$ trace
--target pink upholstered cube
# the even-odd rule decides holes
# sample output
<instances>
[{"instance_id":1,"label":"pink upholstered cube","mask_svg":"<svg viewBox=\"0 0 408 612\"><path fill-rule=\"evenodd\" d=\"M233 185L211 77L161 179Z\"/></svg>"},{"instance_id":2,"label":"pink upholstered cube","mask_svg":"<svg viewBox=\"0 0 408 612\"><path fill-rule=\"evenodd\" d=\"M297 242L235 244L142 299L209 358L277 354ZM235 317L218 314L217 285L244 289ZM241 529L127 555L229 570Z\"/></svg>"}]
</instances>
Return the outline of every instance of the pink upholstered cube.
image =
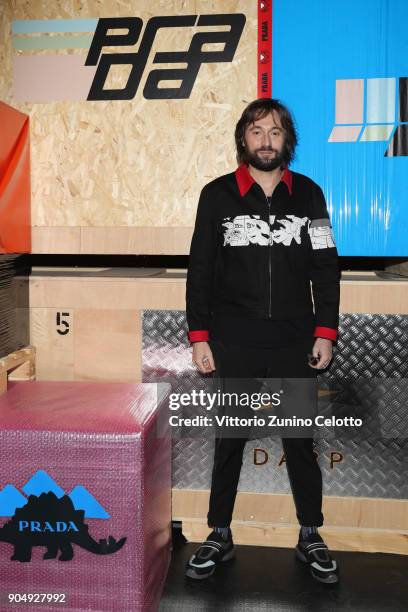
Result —
<instances>
[{"instance_id":1,"label":"pink upholstered cube","mask_svg":"<svg viewBox=\"0 0 408 612\"><path fill-rule=\"evenodd\" d=\"M60 605L55 601L37 606L34 601L27 609L152 612L157 609L168 568L171 551L171 439L166 422L167 401L170 385L113 383L57 382L21 382L10 384L9 391L0 397L0 590L3 599L0 609L6 609L7 593L46 594L65 594L65 604Z\"/></svg>"}]
</instances>

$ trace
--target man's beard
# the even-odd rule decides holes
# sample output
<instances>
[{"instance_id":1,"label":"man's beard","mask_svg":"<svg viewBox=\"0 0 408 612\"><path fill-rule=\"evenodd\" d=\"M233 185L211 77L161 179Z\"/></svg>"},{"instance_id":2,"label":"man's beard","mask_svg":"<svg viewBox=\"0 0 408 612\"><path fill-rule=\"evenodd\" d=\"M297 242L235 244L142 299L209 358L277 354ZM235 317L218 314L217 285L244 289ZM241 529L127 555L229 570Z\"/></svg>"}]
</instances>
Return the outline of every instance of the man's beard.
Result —
<instances>
[{"instance_id":1,"label":"man's beard","mask_svg":"<svg viewBox=\"0 0 408 612\"><path fill-rule=\"evenodd\" d=\"M247 162L255 168L262 171L268 172L285 165L284 160L284 150L282 149L280 153L274 150L277 154L272 158L261 158L256 152L250 153L247 150ZM264 149L267 150L272 150L270 149Z\"/></svg>"}]
</instances>

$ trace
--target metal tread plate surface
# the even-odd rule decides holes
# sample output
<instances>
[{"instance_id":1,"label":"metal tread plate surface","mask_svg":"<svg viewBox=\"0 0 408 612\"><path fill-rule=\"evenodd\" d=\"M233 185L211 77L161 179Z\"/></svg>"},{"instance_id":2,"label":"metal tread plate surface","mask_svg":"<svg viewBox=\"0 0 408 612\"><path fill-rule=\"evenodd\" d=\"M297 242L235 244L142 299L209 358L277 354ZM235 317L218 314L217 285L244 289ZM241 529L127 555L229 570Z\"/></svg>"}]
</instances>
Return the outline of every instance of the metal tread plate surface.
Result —
<instances>
[{"instance_id":1,"label":"metal tread plate surface","mask_svg":"<svg viewBox=\"0 0 408 612\"><path fill-rule=\"evenodd\" d=\"M408 316L377 314L340 314L339 341L330 367L318 377L319 388L329 390L335 401L319 403L319 413L338 416L346 413L364 417L364 426L359 434L355 429L353 435L332 427L319 427L315 437L315 448L323 477L323 491L325 495L377 497L406 499L408 495ZM185 311L144 310L142 314L143 323L142 356L142 382L171 381L173 392L180 393L194 389L206 388L205 378L196 369L191 360L191 348L187 339ZM238 490L265 493L291 493L285 465L281 461L283 454L281 441L276 435L257 439L249 439L245 447L243 464ZM172 450L173 488L210 489L214 447L214 435L190 437L180 434L173 437Z\"/></svg>"}]
</instances>

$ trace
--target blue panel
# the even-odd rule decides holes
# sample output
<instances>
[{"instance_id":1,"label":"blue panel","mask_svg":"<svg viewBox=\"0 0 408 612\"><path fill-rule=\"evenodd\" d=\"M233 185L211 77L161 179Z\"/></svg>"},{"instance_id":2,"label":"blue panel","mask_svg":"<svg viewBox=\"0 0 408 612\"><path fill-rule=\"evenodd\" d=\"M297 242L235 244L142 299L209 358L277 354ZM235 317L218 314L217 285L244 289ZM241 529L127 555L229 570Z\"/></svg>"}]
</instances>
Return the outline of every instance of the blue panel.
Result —
<instances>
[{"instance_id":1,"label":"blue panel","mask_svg":"<svg viewBox=\"0 0 408 612\"><path fill-rule=\"evenodd\" d=\"M384 157L388 145L386 141L327 142L335 121L336 79L366 79L366 112L368 101L371 117L383 117L378 123L392 121L398 116L398 91L390 92L387 81L380 82L381 98L374 106L367 100L368 79L397 79L408 75L408 37L406 32L407 0L334 0L327 2L320 0L273 0L273 38L272 95L288 105L295 117L299 133L300 141L293 169L308 175L319 183L325 192L340 255L408 256L408 207L406 203L408 188L408 156ZM395 98L394 110L390 110L390 95Z\"/></svg>"}]
</instances>

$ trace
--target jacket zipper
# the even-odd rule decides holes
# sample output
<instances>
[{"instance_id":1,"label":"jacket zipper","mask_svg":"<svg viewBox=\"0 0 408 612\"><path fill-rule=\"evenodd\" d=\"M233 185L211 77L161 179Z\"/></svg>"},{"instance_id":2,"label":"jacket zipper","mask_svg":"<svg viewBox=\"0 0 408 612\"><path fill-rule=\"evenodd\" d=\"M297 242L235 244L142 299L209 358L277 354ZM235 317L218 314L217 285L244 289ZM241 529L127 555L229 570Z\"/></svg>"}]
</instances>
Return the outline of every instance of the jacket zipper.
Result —
<instances>
[{"instance_id":1,"label":"jacket zipper","mask_svg":"<svg viewBox=\"0 0 408 612\"><path fill-rule=\"evenodd\" d=\"M269 253L268 252L269 258L269 318L271 318L271 232L270 217L271 203L271 199L266 196L268 207L268 215L269 237L269 243L268 247Z\"/></svg>"}]
</instances>

